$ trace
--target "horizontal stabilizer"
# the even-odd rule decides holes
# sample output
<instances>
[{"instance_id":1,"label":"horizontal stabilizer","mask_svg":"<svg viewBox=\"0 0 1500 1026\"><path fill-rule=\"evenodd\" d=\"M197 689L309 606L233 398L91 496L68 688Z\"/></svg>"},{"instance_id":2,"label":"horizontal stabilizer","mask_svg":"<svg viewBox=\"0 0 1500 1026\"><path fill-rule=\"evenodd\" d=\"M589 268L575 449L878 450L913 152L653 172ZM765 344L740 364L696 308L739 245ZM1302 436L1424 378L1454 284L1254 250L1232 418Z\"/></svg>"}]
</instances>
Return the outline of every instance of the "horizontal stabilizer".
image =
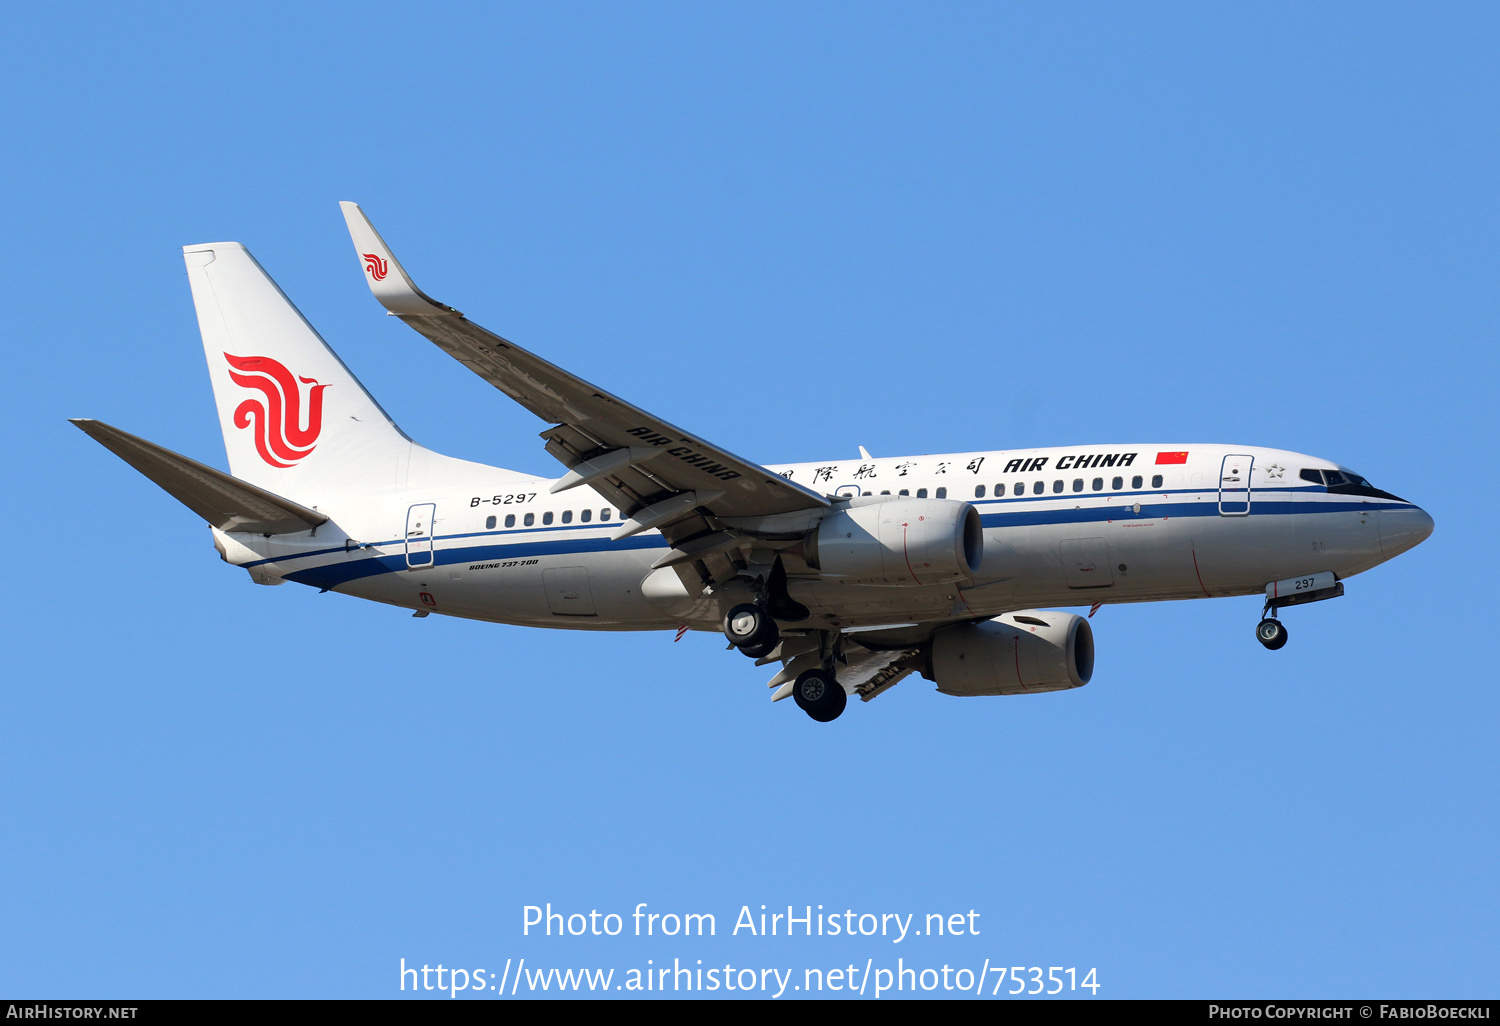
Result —
<instances>
[{"instance_id":1,"label":"horizontal stabilizer","mask_svg":"<svg viewBox=\"0 0 1500 1026\"><path fill-rule=\"evenodd\" d=\"M309 530L329 521L327 516L97 420L72 418L71 422L166 491L219 530L271 534L297 533Z\"/></svg>"}]
</instances>

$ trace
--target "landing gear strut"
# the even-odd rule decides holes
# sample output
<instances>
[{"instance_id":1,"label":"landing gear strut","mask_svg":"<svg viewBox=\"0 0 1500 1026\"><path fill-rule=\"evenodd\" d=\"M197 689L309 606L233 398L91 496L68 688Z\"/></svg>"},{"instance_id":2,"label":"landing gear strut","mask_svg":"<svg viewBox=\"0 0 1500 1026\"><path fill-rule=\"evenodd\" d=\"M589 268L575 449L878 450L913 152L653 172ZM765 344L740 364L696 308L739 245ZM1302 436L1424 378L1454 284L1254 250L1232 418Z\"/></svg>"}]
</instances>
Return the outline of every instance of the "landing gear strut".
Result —
<instances>
[{"instance_id":1,"label":"landing gear strut","mask_svg":"<svg viewBox=\"0 0 1500 1026\"><path fill-rule=\"evenodd\" d=\"M1286 644L1288 639L1288 632L1280 621L1271 617L1265 617L1257 624L1256 633L1257 638L1268 650L1278 650Z\"/></svg>"},{"instance_id":2,"label":"landing gear strut","mask_svg":"<svg viewBox=\"0 0 1500 1026\"><path fill-rule=\"evenodd\" d=\"M724 620L723 630L730 643L752 658L760 658L770 653L780 641L779 629L767 611L754 604L742 603L730 609Z\"/></svg>"},{"instance_id":3,"label":"landing gear strut","mask_svg":"<svg viewBox=\"0 0 1500 1026\"><path fill-rule=\"evenodd\" d=\"M816 721L827 722L834 720L843 712L847 702L847 694L830 670L810 669L798 676L792 690L792 695L797 705Z\"/></svg>"},{"instance_id":4,"label":"landing gear strut","mask_svg":"<svg viewBox=\"0 0 1500 1026\"><path fill-rule=\"evenodd\" d=\"M1273 582L1266 586L1267 599L1256 632L1257 639L1269 650L1278 650L1286 644L1288 636L1286 629L1276 617L1280 608L1305 604L1340 597L1345 593L1345 586L1331 570Z\"/></svg>"}]
</instances>

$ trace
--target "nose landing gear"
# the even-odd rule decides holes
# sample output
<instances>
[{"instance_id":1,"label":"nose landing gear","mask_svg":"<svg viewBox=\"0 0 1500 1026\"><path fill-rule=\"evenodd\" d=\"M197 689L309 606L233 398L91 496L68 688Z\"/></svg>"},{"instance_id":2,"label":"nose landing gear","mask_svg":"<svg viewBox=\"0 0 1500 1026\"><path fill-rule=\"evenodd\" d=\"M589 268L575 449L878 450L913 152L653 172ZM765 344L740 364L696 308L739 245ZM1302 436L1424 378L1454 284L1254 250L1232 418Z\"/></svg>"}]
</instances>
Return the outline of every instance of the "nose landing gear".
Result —
<instances>
[{"instance_id":1,"label":"nose landing gear","mask_svg":"<svg viewBox=\"0 0 1500 1026\"><path fill-rule=\"evenodd\" d=\"M1284 625L1278 620L1271 617L1265 617L1258 623L1256 630L1256 635L1261 644L1270 650L1278 650L1286 644L1288 639L1288 633Z\"/></svg>"},{"instance_id":2,"label":"nose landing gear","mask_svg":"<svg viewBox=\"0 0 1500 1026\"><path fill-rule=\"evenodd\" d=\"M1321 601L1342 596L1345 592L1344 584L1331 570L1273 582L1266 586L1266 602L1256 632L1257 640L1269 650L1278 650L1286 644L1288 636L1286 629L1276 617L1280 608Z\"/></svg>"}]
</instances>

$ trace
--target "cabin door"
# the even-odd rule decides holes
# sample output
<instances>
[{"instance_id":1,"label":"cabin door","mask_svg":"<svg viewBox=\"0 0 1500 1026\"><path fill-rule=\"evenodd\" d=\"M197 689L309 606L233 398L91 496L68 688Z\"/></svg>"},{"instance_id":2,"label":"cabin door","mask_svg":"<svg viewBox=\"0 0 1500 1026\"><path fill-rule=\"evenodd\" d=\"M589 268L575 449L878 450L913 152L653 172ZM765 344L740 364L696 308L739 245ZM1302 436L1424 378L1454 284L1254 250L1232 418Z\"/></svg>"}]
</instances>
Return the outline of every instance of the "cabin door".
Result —
<instances>
[{"instance_id":1,"label":"cabin door","mask_svg":"<svg viewBox=\"0 0 1500 1026\"><path fill-rule=\"evenodd\" d=\"M1226 516L1246 515L1250 511L1251 499L1251 476L1254 459L1251 455L1236 454L1224 456L1221 466L1219 497L1219 514Z\"/></svg>"},{"instance_id":2,"label":"cabin door","mask_svg":"<svg viewBox=\"0 0 1500 1026\"><path fill-rule=\"evenodd\" d=\"M409 508L406 525L405 540L406 563L409 569L422 569L431 567L434 562L434 536L435 504L416 504Z\"/></svg>"}]
</instances>

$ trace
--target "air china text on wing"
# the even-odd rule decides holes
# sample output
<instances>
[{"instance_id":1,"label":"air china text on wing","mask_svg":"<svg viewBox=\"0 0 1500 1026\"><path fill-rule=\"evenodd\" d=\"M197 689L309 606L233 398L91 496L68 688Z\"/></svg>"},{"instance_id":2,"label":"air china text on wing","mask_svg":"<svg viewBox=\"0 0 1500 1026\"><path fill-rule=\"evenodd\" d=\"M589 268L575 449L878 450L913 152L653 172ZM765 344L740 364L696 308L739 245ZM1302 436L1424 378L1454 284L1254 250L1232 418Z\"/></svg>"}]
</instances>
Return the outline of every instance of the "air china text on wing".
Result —
<instances>
[{"instance_id":1,"label":"air china text on wing","mask_svg":"<svg viewBox=\"0 0 1500 1026\"><path fill-rule=\"evenodd\" d=\"M1434 528L1426 512L1329 460L1266 447L1178 442L973 452L761 466L684 431L489 332L418 290L358 206L344 202L344 215L370 288L383 307L546 422L545 449L568 469L560 478L546 478L441 456L406 437L238 242L187 246L184 252L230 466L227 474L93 419L73 422L208 521L220 556L265 585L291 581L411 609L510 624L597 630L719 630L758 665L779 663L771 699L790 697L816 721L836 719L852 695L870 701L915 671L958 696L1027 694L1082 687L1093 675L1095 641L1086 617L1040 608L1264 594L1256 636L1270 650L1287 642L1278 609L1341 596L1347 579L1421 543Z\"/></svg>"}]
</instances>

